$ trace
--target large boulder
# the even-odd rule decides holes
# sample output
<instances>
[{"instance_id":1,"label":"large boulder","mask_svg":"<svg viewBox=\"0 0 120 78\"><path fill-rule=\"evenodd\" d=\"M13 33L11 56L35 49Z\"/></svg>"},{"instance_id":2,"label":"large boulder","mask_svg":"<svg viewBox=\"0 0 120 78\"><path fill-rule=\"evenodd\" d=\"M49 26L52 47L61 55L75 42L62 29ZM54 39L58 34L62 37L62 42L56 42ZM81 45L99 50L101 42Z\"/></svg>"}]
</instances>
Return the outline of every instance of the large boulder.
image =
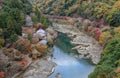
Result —
<instances>
[{"instance_id":1,"label":"large boulder","mask_svg":"<svg viewBox=\"0 0 120 78\"><path fill-rule=\"evenodd\" d=\"M48 28L46 29L47 35L47 37L46 38L49 44L53 44L54 40L56 39L58 34L57 34L56 30L55 32L52 28Z\"/></svg>"},{"instance_id":2,"label":"large boulder","mask_svg":"<svg viewBox=\"0 0 120 78\"><path fill-rule=\"evenodd\" d=\"M26 25L25 23L26 26L33 27L33 23L31 18L28 14L26 17Z\"/></svg>"},{"instance_id":3,"label":"large boulder","mask_svg":"<svg viewBox=\"0 0 120 78\"><path fill-rule=\"evenodd\" d=\"M53 45L54 39L53 41L53 36L52 36L48 33L47 32L47 37L46 38L49 44Z\"/></svg>"},{"instance_id":4,"label":"large boulder","mask_svg":"<svg viewBox=\"0 0 120 78\"><path fill-rule=\"evenodd\" d=\"M85 26L90 26L92 22L90 20L86 19L84 20L82 25Z\"/></svg>"},{"instance_id":5,"label":"large boulder","mask_svg":"<svg viewBox=\"0 0 120 78\"><path fill-rule=\"evenodd\" d=\"M47 28L46 31L47 32L51 35L54 35L55 33L55 31L51 28Z\"/></svg>"},{"instance_id":6,"label":"large boulder","mask_svg":"<svg viewBox=\"0 0 120 78\"><path fill-rule=\"evenodd\" d=\"M38 43L41 43L45 45L47 45L47 42L49 42L45 39L42 40Z\"/></svg>"},{"instance_id":7,"label":"large boulder","mask_svg":"<svg viewBox=\"0 0 120 78\"><path fill-rule=\"evenodd\" d=\"M48 33L52 36L52 39L56 39L58 34L57 33L54 29L53 31L53 28L47 28L46 31Z\"/></svg>"},{"instance_id":8,"label":"large boulder","mask_svg":"<svg viewBox=\"0 0 120 78\"><path fill-rule=\"evenodd\" d=\"M41 29L39 29L36 31L36 35L37 34L44 38L46 35L46 34L45 30Z\"/></svg>"}]
</instances>

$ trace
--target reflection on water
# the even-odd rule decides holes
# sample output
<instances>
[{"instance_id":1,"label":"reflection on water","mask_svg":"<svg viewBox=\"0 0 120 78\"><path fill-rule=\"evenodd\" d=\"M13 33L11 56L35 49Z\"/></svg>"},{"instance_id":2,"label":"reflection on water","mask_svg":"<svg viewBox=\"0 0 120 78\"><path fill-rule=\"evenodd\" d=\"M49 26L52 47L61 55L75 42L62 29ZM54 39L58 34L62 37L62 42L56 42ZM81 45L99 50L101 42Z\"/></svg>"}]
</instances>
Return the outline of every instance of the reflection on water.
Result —
<instances>
[{"instance_id":1,"label":"reflection on water","mask_svg":"<svg viewBox=\"0 0 120 78\"><path fill-rule=\"evenodd\" d=\"M55 69L55 72L48 78L55 78L55 76L58 72L59 73L62 75L62 78L88 78L88 75L94 70L94 66L89 64L88 62L82 59L79 60L70 55L64 53L61 49L56 46L54 46L53 56L52 61L53 59L53 63L54 61L57 65Z\"/></svg>"}]
</instances>

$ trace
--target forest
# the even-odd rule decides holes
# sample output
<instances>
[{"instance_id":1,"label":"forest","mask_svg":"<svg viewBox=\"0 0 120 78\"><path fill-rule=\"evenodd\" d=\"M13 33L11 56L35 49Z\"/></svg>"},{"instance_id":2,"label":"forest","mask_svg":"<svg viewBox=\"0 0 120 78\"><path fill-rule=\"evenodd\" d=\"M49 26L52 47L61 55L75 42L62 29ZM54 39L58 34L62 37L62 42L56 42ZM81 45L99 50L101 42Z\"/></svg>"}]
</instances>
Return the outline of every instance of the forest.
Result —
<instances>
[{"instance_id":1,"label":"forest","mask_svg":"<svg viewBox=\"0 0 120 78\"><path fill-rule=\"evenodd\" d=\"M44 30L48 28L50 26L52 26L52 22L46 16L46 15L55 16L64 16L69 18L73 18L78 19L76 18L81 18L81 22L77 22L75 25L76 26L83 32L97 40L99 44L103 49L99 63L96 66L94 70L89 76L88 78L120 78L120 1L118 0L31 0L31 2L28 0L0 0L0 63L0 78L9 78L9 76L13 75L17 71L23 70L27 63L22 60L25 58L18 58L14 57L9 53L15 51L18 55L19 56L25 54L26 56L26 50L28 55L29 53L33 59L37 59L37 56L29 52L32 49L31 46L34 42L33 40L32 42L32 37L31 32L28 32L28 37L24 40L18 37L22 36L23 28L26 22L26 15L27 15L31 16L31 20L34 22L34 26L35 30L38 28L37 25L40 21L42 23L44 27L43 28ZM43 47L38 47L36 48L41 50L41 55L47 54L45 53L45 49L52 44L53 44L53 40L47 45L40 45ZM17 69L11 73L12 65L16 64L20 64L15 67L19 69ZM8 64L7 62L10 61L12 61ZM27 43L24 45L25 41ZM7 58L7 61L5 59L3 58ZM30 13L34 13L33 15Z\"/></svg>"},{"instance_id":2,"label":"forest","mask_svg":"<svg viewBox=\"0 0 120 78\"><path fill-rule=\"evenodd\" d=\"M13 76L17 73L24 70L28 67L28 65L30 65L30 61L28 61L28 60L30 60L31 57L32 59L37 59L37 55L34 55L31 52L33 50L33 47L35 49L35 46L32 46L32 44L34 44L35 43L35 38L33 39L32 35L34 33L35 29L39 28L37 27L38 25L36 25L40 22L44 25L44 29L46 29L48 27L48 25L51 25L50 21L48 20L48 18L44 16L43 14L40 13L40 11L37 8L33 8L32 4L28 0L0 0L0 6L1 8L0 8L0 78L10 78ZM43 55L43 52L45 54L45 50L47 49L47 45L42 44L38 45L39 47L38 46L36 51L38 52L38 56L42 56ZM36 28L31 28L29 26L27 27L26 25L29 25L29 23L31 24L31 22L33 23L34 22L34 24ZM24 38L24 37L22 37L23 36L23 33L27 34L28 36ZM29 16L31 15L31 13L33 13L33 16L29 17L28 18L26 17L28 14ZM26 20L28 21L28 24L26 24ZM39 51L37 51L39 49Z\"/></svg>"}]
</instances>

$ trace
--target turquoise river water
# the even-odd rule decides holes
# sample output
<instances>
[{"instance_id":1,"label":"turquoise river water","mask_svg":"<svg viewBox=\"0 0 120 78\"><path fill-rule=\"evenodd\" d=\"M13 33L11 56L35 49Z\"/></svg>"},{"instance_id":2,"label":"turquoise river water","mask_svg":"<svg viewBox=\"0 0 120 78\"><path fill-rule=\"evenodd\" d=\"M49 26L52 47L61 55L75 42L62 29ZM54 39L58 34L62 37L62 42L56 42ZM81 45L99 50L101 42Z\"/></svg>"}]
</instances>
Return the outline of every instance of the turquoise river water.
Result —
<instances>
[{"instance_id":1,"label":"turquoise river water","mask_svg":"<svg viewBox=\"0 0 120 78\"><path fill-rule=\"evenodd\" d=\"M55 69L54 73L50 76L48 77L51 78L55 78L55 75L58 73L60 73L62 77L63 78L88 78L88 75L93 71L95 66L88 63L89 62L83 59L78 59L73 56L69 54L68 54L58 47L56 46L54 46L53 55L52 59L54 63L55 62L57 64L55 68Z\"/></svg>"}]
</instances>

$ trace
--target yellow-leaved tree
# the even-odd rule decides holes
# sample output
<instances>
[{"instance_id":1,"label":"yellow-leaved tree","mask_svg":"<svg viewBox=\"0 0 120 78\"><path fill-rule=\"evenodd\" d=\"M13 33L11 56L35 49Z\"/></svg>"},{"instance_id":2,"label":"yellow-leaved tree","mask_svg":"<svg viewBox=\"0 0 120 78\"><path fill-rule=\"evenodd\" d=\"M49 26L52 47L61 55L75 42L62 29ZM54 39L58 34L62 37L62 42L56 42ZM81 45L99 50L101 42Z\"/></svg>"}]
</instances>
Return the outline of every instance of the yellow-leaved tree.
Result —
<instances>
[{"instance_id":1,"label":"yellow-leaved tree","mask_svg":"<svg viewBox=\"0 0 120 78\"><path fill-rule=\"evenodd\" d=\"M109 31L104 31L106 32L102 32L100 36L99 41L100 45L104 45L108 40L108 39L112 38L112 36Z\"/></svg>"},{"instance_id":2,"label":"yellow-leaved tree","mask_svg":"<svg viewBox=\"0 0 120 78\"><path fill-rule=\"evenodd\" d=\"M115 29L114 27L115 37L120 37L120 27L116 27Z\"/></svg>"}]
</instances>

